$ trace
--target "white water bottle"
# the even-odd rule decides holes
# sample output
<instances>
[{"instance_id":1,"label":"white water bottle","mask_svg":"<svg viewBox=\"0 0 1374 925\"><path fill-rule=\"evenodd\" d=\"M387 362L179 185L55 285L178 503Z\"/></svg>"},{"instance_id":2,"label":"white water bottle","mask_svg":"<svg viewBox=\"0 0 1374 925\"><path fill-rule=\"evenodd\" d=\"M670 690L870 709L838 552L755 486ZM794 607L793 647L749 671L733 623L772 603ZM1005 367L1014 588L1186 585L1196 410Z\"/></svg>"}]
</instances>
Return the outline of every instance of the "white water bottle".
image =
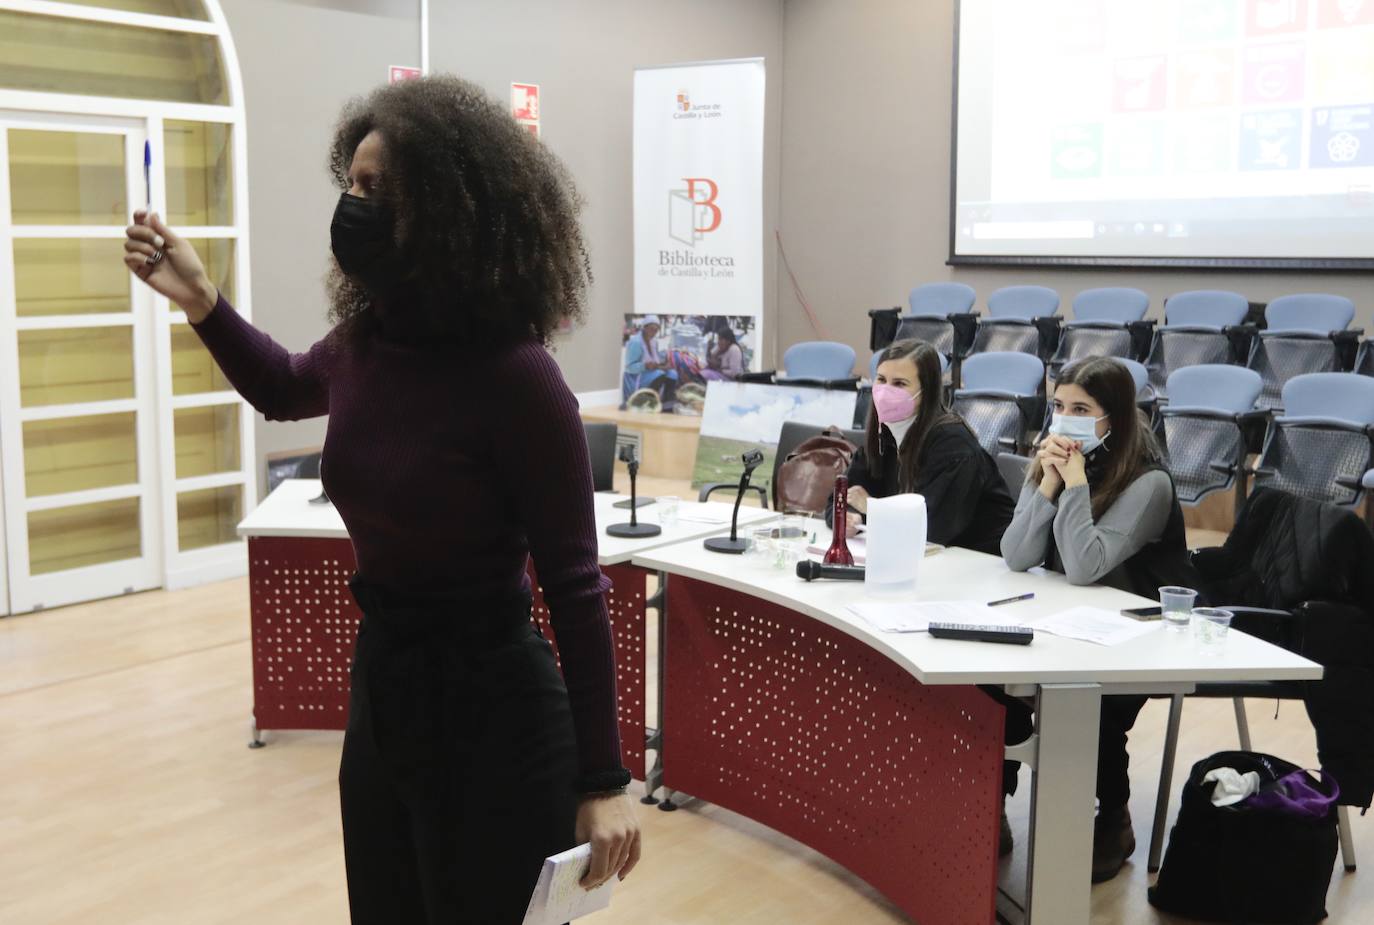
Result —
<instances>
[{"instance_id":1,"label":"white water bottle","mask_svg":"<svg viewBox=\"0 0 1374 925\"><path fill-rule=\"evenodd\" d=\"M867 509L865 580L865 594L876 597L910 597L915 594L919 568L924 556L927 532L927 512L924 496L917 494L904 494L885 498L869 498Z\"/></svg>"}]
</instances>

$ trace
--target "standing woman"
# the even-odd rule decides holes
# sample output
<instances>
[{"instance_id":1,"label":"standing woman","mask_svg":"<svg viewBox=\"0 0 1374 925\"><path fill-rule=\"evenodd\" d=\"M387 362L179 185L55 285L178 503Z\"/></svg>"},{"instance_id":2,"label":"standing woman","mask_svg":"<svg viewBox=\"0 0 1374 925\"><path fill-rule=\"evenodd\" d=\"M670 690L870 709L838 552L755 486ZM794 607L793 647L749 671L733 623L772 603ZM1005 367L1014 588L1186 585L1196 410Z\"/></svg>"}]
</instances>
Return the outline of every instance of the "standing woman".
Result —
<instances>
[{"instance_id":1,"label":"standing woman","mask_svg":"<svg viewBox=\"0 0 1374 925\"><path fill-rule=\"evenodd\" d=\"M937 350L925 341L910 339L893 342L879 357L864 446L855 453L848 471L849 534L853 535L865 516L869 498L916 492L925 498L928 519L927 538L932 543L961 546L997 555L1002 535L1013 513L1013 503L997 467L962 418L944 408L941 367Z\"/></svg>"},{"instance_id":2,"label":"standing woman","mask_svg":"<svg viewBox=\"0 0 1374 925\"><path fill-rule=\"evenodd\" d=\"M348 106L330 147L330 169L342 193L332 223L331 332L304 354L290 354L239 316L211 284L194 250L155 214L136 213L125 246L128 269L181 308L236 389L271 421L329 415L321 478L349 530L359 566L350 586L362 611L339 779L350 906L353 923L520 923L544 858L584 841L594 848L586 886L628 874L639 858L640 836L620 754L605 578L598 567L590 465L576 402L545 345L562 317L582 317L590 272L577 219L580 202L561 164L476 86L449 76L396 83ZM532 621L527 561L533 556L560 648L567 686Z\"/></svg>"},{"instance_id":3,"label":"standing woman","mask_svg":"<svg viewBox=\"0 0 1374 925\"><path fill-rule=\"evenodd\" d=\"M1137 407L1135 381L1124 365L1110 358L1090 358L1064 368L1055 386L1052 424L1039 449L1002 542L1002 553L1009 567L1020 572L1039 565L1061 572L1075 585L1102 583L1154 599L1163 585L1198 586L1188 553L1182 511L1153 433ZM1135 840L1128 810L1129 786L1127 735L1147 698L1120 695L1102 697L1097 775L1098 814L1095 821L1092 872L1093 883L1113 878L1134 850Z\"/></svg>"}]
</instances>

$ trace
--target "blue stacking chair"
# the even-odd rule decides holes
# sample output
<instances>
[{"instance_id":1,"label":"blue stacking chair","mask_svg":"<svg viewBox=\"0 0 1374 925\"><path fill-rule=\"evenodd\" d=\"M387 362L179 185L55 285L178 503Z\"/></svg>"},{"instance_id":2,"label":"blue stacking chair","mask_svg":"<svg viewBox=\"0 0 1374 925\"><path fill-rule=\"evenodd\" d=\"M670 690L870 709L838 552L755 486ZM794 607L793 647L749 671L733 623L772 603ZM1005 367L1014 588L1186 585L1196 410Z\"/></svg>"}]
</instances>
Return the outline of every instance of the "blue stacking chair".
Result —
<instances>
[{"instance_id":1,"label":"blue stacking chair","mask_svg":"<svg viewBox=\"0 0 1374 925\"><path fill-rule=\"evenodd\" d=\"M857 388L858 378L854 373L856 354L853 348L846 344L828 341L812 341L794 344L783 354L783 372L746 373L738 380L748 382L767 382L783 385L804 385L853 390Z\"/></svg>"},{"instance_id":2,"label":"blue stacking chair","mask_svg":"<svg viewBox=\"0 0 1374 925\"><path fill-rule=\"evenodd\" d=\"M1146 361L1152 387L1160 401L1168 401L1167 384L1169 376L1178 369L1196 365L1219 364L1244 365L1254 329L1244 324L1249 308L1248 300L1240 293L1218 290L1194 290L1174 294L1165 303L1165 323L1154 330Z\"/></svg>"},{"instance_id":3,"label":"blue stacking chair","mask_svg":"<svg viewBox=\"0 0 1374 925\"><path fill-rule=\"evenodd\" d=\"M1320 294L1297 294L1274 299L1265 310L1266 327L1252 343L1246 365L1261 375L1264 385L1258 404L1261 408L1282 409L1285 384L1297 376L1310 373L1348 371L1354 366L1360 331L1348 329L1354 317L1354 304L1343 296Z\"/></svg>"},{"instance_id":4,"label":"blue stacking chair","mask_svg":"<svg viewBox=\"0 0 1374 925\"><path fill-rule=\"evenodd\" d=\"M909 312L899 319L894 339L918 338L929 343L942 353L947 359L956 364L970 350L977 322L972 310L976 296L972 288L962 283L927 283L912 290L909 296Z\"/></svg>"},{"instance_id":5,"label":"blue stacking chair","mask_svg":"<svg viewBox=\"0 0 1374 925\"><path fill-rule=\"evenodd\" d=\"M1268 415L1253 408L1263 385L1260 376L1250 369L1224 364L1205 364L1176 370L1168 379L1170 402L1160 410L1156 427L1181 505L1197 505L1207 494L1234 488L1237 513L1246 494L1247 471L1245 466L1250 434L1256 422L1262 422Z\"/></svg>"},{"instance_id":6,"label":"blue stacking chair","mask_svg":"<svg viewBox=\"0 0 1374 925\"><path fill-rule=\"evenodd\" d=\"M1284 412L1270 420L1259 460L1254 470L1254 487L1271 487L1331 504L1353 508L1360 500L1365 472L1374 467L1374 379L1349 373L1329 372L1296 375L1284 385L1282 397Z\"/></svg>"},{"instance_id":7,"label":"blue stacking chair","mask_svg":"<svg viewBox=\"0 0 1374 925\"><path fill-rule=\"evenodd\" d=\"M989 352L1020 352L1037 356L1043 361L1052 356L1058 344L1059 320L1056 316L1060 306L1060 298L1057 292L1046 287L1024 285L1005 287L992 293L987 300L987 314L979 320L970 354Z\"/></svg>"},{"instance_id":8,"label":"blue stacking chair","mask_svg":"<svg viewBox=\"0 0 1374 925\"><path fill-rule=\"evenodd\" d=\"M1137 359L1147 351L1152 324L1144 320L1149 307L1149 295L1137 289L1121 287L1108 287L1085 290L1075 297L1073 304L1074 319L1063 326L1056 351L1049 364L1052 377L1066 363L1089 356L1108 356Z\"/></svg>"},{"instance_id":9,"label":"blue stacking chair","mask_svg":"<svg viewBox=\"0 0 1374 925\"><path fill-rule=\"evenodd\" d=\"M1361 375L1374 376L1374 339L1362 341L1359 347L1354 364L1353 371Z\"/></svg>"},{"instance_id":10,"label":"blue stacking chair","mask_svg":"<svg viewBox=\"0 0 1374 925\"><path fill-rule=\"evenodd\" d=\"M962 387L954 391L951 406L969 425L985 450L995 457L1002 452L1024 453L1028 447L1027 433L1032 423L1040 418L1043 399L1044 365L1037 356L1017 352L990 352L971 356L964 362Z\"/></svg>"},{"instance_id":11,"label":"blue stacking chair","mask_svg":"<svg viewBox=\"0 0 1374 925\"><path fill-rule=\"evenodd\" d=\"M976 316L972 312L976 297L973 288L960 283L947 282L923 284L912 289L908 298L908 308L905 313L898 307L870 310L870 349L881 349L897 339L916 338L927 341L952 359L968 351L976 324Z\"/></svg>"}]
</instances>

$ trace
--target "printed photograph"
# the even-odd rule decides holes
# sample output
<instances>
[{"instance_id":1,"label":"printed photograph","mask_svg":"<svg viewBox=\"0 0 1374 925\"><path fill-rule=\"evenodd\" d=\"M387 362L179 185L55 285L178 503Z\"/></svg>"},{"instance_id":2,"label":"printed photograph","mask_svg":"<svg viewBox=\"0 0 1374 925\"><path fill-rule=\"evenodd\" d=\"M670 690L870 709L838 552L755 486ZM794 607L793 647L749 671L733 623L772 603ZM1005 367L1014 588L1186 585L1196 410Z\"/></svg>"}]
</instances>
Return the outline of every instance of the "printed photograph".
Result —
<instances>
[{"instance_id":1,"label":"printed photograph","mask_svg":"<svg viewBox=\"0 0 1374 925\"><path fill-rule=\"evenodd\" d=\"M751 316L733 316L626 314L622 331L621 408L625 410L702 415L707 383L715 381L733 381L750 368L756 347L755 341L756 319Z\"/></svg>"}]
</instances>

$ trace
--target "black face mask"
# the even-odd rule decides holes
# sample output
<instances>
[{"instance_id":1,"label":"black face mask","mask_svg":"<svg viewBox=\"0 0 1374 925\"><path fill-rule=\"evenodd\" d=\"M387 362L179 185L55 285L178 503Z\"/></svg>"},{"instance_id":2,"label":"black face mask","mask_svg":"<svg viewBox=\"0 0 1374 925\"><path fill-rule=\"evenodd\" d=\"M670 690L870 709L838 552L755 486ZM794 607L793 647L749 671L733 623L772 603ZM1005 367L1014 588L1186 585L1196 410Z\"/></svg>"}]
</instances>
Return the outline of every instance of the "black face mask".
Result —
<instances>
[{"instance_id":1,"label":"black face mask","mask_svg":"<svg viewBox=\"0 0 1374 925\"><path fill-rule=\"evenodd\" d=\"M400 280L399 256L393 236L393 222L389 211L369 200L346 193L341 194L331 225L331 240L332 250L342 271L360 282L375 297L394 291Z\"/></svg>"}]
</instances>

